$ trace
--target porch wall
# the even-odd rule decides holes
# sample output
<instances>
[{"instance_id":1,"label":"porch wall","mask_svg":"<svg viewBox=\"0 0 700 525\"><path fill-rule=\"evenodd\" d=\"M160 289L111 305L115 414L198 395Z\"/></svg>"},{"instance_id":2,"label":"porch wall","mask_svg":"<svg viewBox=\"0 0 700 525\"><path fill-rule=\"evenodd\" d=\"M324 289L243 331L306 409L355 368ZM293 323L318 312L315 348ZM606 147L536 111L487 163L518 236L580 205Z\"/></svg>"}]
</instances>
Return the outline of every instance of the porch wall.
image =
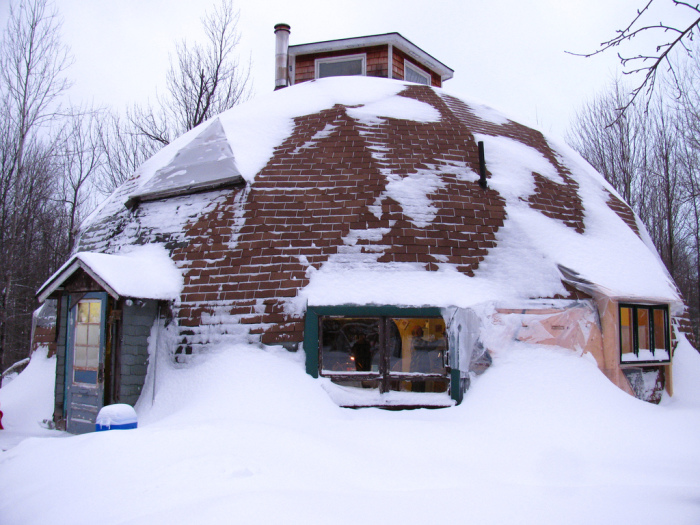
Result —
<instances>
[{"instance_id":1,"label":"porch wall","mask_svg":"<svg viewBox=\"0 0 700 525\"><path fill-rule=\"evenodd\" d=\"M54 401L54 410L53 419L58 429L65 429L64 411L65 393L66 340L67 321L68 303L68 297L64 296L59 299L60 305L57 320L58 339L56 345L56 354L57 358L56 365L56 375Z\"/></svg>"},{"instance_id":2,"label":"porch wall","mask_svg":"<svg viewBox=\"0 0 700 525\"><path fill-rule=\"evenodd\" d=\"M119 389L119 402L134 405L139 397L146 377L148 362L148 347L151 330L157 315L157 300L126 300L123 307L122 330L119 363L120 378Z\"/></svg>"}]
</instances>

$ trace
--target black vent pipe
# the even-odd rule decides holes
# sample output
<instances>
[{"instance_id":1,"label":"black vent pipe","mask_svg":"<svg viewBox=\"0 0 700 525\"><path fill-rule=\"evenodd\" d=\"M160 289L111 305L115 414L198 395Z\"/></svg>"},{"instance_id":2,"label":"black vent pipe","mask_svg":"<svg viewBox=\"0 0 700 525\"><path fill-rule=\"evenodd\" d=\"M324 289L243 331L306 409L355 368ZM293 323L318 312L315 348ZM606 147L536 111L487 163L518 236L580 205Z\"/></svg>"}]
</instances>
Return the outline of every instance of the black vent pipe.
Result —
<instances>
[{"instance_id":1,"label":"black vent pipe","mask_svg":"<svg viewBox=\"0 0 700 525\"><path fill-rule=\"evenodd\" d=\"M486 170L484 149L484 145L483 141L478 141L479 166L480 177L479 180L479 186L484 189L488 188L487 187Z\"/></svg>"}]
</instances>

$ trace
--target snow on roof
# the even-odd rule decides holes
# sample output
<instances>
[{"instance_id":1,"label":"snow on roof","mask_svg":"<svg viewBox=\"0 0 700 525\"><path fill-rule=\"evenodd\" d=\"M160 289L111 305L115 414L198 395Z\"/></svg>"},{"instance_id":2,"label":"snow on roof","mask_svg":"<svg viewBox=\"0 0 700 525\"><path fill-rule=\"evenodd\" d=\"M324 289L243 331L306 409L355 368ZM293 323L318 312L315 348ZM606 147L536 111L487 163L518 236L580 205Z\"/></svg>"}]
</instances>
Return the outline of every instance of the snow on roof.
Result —
<instances>
[{"instance_id":1,"label":"snow on roof","mask_svg":"<svg viewBox=\"0 0 700 525\"><path fill-rule=\"evenodd\" d=\"M111 254L80 252L75 254L42 286L37 295L42 302L80 268L82 269L100 284L111 295L116 298L123 297L149 299L176 300L182 291L183 281L181 272L172 261L163 247L158 245L136 246L127 253L117 255Z\"/></svg>"},{"instance_id":2,"label":"snow on roof","mask_svg":"<svg viewBox=\"0 0 700 525\"><path fill-rule=\"evenodd\" d=\"M288 312L301 312L307 304L384 304L466 306L486 300L565 296L563 266L607 296L681 304L680 296L643 227L620 201L616 191L572 149L514 122L491 108L456 97L440 89L380 78L358 77L335 77L304 83L271 93L234 108L182 136L142 165L133 177L90 217L81 242L90 249L113 251L135 242L145 242L147 230L153 239L169 238L173 244L184 245L189 241L185 230L207 215L209 221L224 215L226 192L190 196L145 203L129 216L122 204L132 195L144 194L175 181L179 159L207 157L198 153L200 143L224 153L210 161L225 164L225 170L200 170L192 180L189 173L179 181L188 184L201 176L209 184L236 171L252 187L266 192L275 187L274 174L305 174L307 170L328 170L325 180L332 192L335 172L362 173L336 159L348 131L358 134L351 162L366 158L383 187L366 209L377 218L377 226L352 226L320 263L298 256L308 274L300 293L288 300ZM438 229L445 234L478 239L484 226L496 232L494 242L474 241L478 254L466 266L455 252L432 250L432 273L419 256L418 262L386 261L396 239L408 239L388 212L398 204L401 217L416 231ZM268 224L253 227L250 217L265 221L244 192L233 203L229 245L233 248L243 236L241 227L284 237L286 229ZM463 199L465 190L478 211L502 208L500 219L478 225L445 222L445 199ZM485 143L490 201L484 203L474 183L479 179L469 152L478 140ZM303 184L288 184L274 191L302 196L306 191L325 191L309 175ZM307 118L336 115L315 131L301 131ZM120 235L105 235L115 221L124 227ZM412 136L403 123L419 126L420 135ZM553 208L570 206L563 212ZM178 264L185 269L190 260Z\"/></svg>"}]
</instances>

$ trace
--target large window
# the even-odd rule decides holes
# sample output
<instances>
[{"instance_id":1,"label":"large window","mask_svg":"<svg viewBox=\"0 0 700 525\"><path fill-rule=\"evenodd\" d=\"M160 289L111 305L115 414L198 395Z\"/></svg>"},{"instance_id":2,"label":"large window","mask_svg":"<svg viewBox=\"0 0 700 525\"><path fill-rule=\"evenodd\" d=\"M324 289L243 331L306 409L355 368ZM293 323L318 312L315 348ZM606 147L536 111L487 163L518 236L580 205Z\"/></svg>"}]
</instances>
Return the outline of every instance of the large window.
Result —
<instances>
[{"instance_id":1,"label":"large window","mask_svg":"<svg viewBox=\"0 0 700 525\"><path fill-rule=\"evenodd\" d=\"M641 362L670 362L669 318L667 306L620 304L619 308L620 320L620 351L622 363Z\"/></svg>"},{"instance_id":2,"label":"large window","mask_svg":"<svg viewBox=\"0 0 700 525\"><path fill-rule=\"evenodd\" d=\"M338 315L334 313L317 316L318 360L310 366L318 368L309 372L331 378L335 383L346 386L367 389L376 389L382 392L394 391L413 392L447 392L449 388L447 361L447 340L445 323L442 317L420 316L412 315L419 312L389 312L393 315L378 315L384 313L380 308L376 315L369 315L365 312L357 312L363 315ZM308 353L312 351L312 344L305 344Z\"/></svg>"},{"instance_id":3,"label":"large window","mask_svg":"<svg viewBox=\"0 0 700 525\"><path fill-rule=\"evenodd\" d=\"M365 55L362 54L358 55L354 55L338 57L318 59L315 61L316 73L316 78L322 78L336 76L354 76L366 74Z\"/></svg>"}]
</instances>

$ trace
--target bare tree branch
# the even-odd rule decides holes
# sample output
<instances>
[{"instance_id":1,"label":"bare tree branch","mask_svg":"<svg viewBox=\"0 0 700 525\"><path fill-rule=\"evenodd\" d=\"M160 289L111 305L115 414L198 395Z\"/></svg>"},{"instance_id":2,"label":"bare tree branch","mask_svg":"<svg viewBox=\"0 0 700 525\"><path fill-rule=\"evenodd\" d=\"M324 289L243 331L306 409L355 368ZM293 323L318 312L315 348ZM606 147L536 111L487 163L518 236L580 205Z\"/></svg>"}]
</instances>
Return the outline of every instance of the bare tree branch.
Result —
<instances>
[{"instance_id":1,"label":"bare tree branch","mask_svg":"<svg viewBox=\"0 0 700 525\"><path fill-rule=\"evenodd\" d=\"M643 74L642 80L636 84L623 104L619 108L619 116L629 109L643 93L645 97L645 106L647 110L656 85L659 68L664 64L678 87L678 81L676 71L676 67L670 59L674 50L681 49L690 55L691 50L687 43L692 40L696 30L700 24L700 4L692 4L688 2L679 0L669 0L673 6L683 8L688 18L687 22L679 26L662 23L645 23L650 15L650 9L656 0L649 0L637 13L628 26L623 29L617 31L614 37L601 43L598 49L590 53L568 53L576 56L591 57L629 44L637 37L643 34L653 35L659 43L655 44L654 53L634 52L630 54L618 52L618 57L623 68L623 75L632 75ZM670 38L664 36L671 34Z\"/></svg>"},{"instance_id":2,"label":"bare tree branch","mask_svg":"<svg viewBox=\"0 0 700 525\"><path fill-rule=\"evenodd\" d=\"M184 39L176 45L175 58L171 57L170 65L166 75L166 95L157 97L157 108L136 106L128 114L133 130L144 138L160 145L166 145L175 137L197 126L208 119L247 99L249 92L249 66L242 66L235 53L240 41L240 34L238 30L239 12L235 10L231 0L222 0L220 4L201 19L206 39L203 44L198 43L190 44Z\"/></svg>"},{"instance_id":3,"label":"bare tree branch","mask_svg":"<svg viewBox=\"0 0 700 525\"><path fill-rule=\"evenodd\" d=\"M27 355L32 311L36 305L34 290L56 267L57 261L63 258L66 245L63 230L65 214L56 199L58 175L54 154L55 143L50 139L49 125L60 117L59 98L70 85L64 74L71 61L68 50L60 40L61 24L56 11L47 0L26 0L10 5L10 16L0 44L0 365Z\"/></svg>"}]
</instances>

